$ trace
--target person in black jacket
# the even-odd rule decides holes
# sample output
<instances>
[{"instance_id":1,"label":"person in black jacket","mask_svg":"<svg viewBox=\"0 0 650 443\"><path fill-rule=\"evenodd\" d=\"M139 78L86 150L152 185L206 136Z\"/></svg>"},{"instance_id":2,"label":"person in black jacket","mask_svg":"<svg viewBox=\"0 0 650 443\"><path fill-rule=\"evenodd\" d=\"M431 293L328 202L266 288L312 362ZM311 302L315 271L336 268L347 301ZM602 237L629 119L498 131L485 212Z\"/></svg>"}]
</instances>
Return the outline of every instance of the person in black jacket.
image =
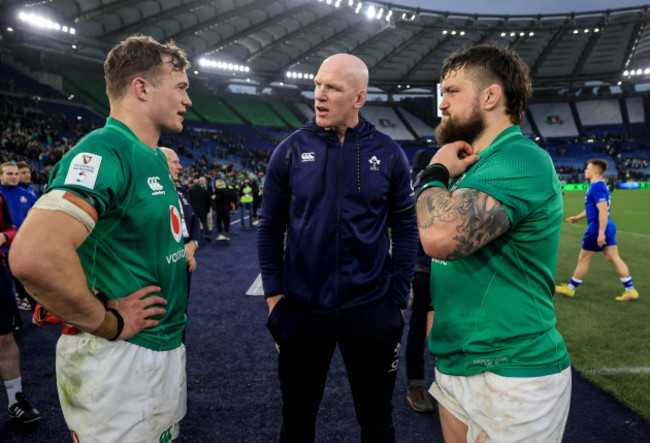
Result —
<instances>
[{"instance_id":1,"label":"person in black jacket","mask_svg":"<svg viewBox=\"0 0 650 443\"><path fill-rule=\"evenodd\" d=\"M222 179L217 179L215 183L215 188L213 196L213 209L216 214L216 226L219 233L217 239L218 241L225 240L230 240L229 228L230 226L230 212L232 208L231 204L232 200L231 193L228 189L224 180Z\"/></svg>"},{"instance_id":2,"label":"person in black jacket","mask_svg":"<svg viewBox=\"0 0 650 443\"><path fill-rule=\"evenodd\" d=\"M433 412L433 406L427 394L427 388L425 378L425 361L424 357L427 331L427 314L431 311L430 282L431 259L424 251L422 245L418 242L418 253L412 285L413 301L406 346L407 400L414 410L420 412ZM420 173L427 167L433 155L431 152L423 149L416 152L413 161L412 179L414 188L418 186Z\"/></svg>"},{"instance_id":3,"label":"person in black jacket","mask_svg":"<svg viewBox=\"0 0 650 443\"><path fill-rule=\"evenodd\" d=\"M181 167L178 156L172 149L162 147L161 149L167 160L171 175L174 181L182 212L183 233L185 244L185 256L188 267L188 292L191 274L196 267L196 261L194 255L199 246L199 241L201 233L199 220L197 216L194 212L190 201L187 188L178 183L178 178Z\"/></svg>"},{"instance_id":4,"label":"person in black jacket","mask_svg":"<svg viewBox=\"0 0 650 443\"><path fill-rule=\"evenodd\" d=\"M208 223L208 215L211 204L211 199L210 192L207 187L205 178L203 177L194 180L188 191L191 205L201 224L203 234L207 241L211 241L211 227Z\"/></svg>"}]
</instances>

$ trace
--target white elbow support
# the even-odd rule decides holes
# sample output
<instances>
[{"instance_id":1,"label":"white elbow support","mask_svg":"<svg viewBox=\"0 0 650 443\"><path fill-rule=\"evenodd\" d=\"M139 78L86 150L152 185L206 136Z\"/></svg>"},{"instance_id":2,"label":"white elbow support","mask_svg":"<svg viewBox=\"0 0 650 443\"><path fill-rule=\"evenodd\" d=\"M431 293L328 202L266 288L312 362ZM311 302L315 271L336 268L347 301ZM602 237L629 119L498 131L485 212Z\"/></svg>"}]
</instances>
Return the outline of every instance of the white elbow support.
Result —
<instances>
[{"instance_id":1,"label":"white elbow support","mask_svg":"<svg viewBox=\"0 0 650 443\"><path fill-rule=\"evenodd\" d=\"M40 197L32 208L48 210L61 211L71 216L81 222L88 232L92 232L95 226L95 222L91 216L81 208L64 197L66 191L60 190L53 190Z\"/></svg>"}]
</instances>

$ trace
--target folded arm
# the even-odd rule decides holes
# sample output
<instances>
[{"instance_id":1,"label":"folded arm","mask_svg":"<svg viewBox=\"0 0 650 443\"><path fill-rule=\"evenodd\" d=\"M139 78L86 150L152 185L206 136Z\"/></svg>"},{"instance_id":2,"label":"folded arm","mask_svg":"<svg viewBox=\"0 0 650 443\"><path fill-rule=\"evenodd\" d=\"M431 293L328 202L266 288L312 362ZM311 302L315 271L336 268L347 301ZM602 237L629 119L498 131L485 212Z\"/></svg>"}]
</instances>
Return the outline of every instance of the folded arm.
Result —
<instances>
[{"instance_id":1,"label":"folded arm","mask_svg":"<svg viewBox=\"0 0 650 443\"><path fill-rule=\"evenodd\" d=\"M425 252L432 257L445 260L453 260L465 257L487 244L510 229L510 221L507 213L502 203L486 193L470 188L462 188L453 192L441 187L432 187L424 190L417 200L417 212L420 237Z\"/></svg>"}]
</instances>

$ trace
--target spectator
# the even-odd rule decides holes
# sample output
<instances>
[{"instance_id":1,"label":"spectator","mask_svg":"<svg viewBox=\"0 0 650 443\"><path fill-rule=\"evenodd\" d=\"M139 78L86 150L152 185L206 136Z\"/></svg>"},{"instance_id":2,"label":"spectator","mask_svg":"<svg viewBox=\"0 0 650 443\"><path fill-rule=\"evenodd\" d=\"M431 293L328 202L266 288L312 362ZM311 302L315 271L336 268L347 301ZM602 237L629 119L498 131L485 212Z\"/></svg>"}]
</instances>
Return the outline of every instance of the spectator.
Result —
<instances>
[{"instance_id":1,"label":"spectator","mask_svg":"<svg viewBox=\"0 0 650 443\"><path fill-rule=\"evenodd\" d=\"M217 239L218 241L226 240L226 241L230 240L229 228L230 226L230 220L231 200L230 193L226 187L225 181L222 179L217 179L215 185L213 205L213 209L216 214L216 227L219 233Z\"/></svg>"},{"instance_id":2,"label":"spectator","mask_svg":"<svg viewBox=\"0 0 650 443\"><path fill-rule=\"evenodd\" d=\"M424 251L420 242L418 242L418 253L412 285L413 300L406 347L407 397L408 402L415 411L422 412L433 412L433 406L427 395L426 389L424 356L427 330L427 315L431 310L430 283L431 259ZM426 150L420 150L415 153L413 164L412 177L415 188L419 183L419 174L425 169L432 157L432 153Z\"/></svg>"},{"instance_id":3,"label":"spectator","mask_svg":"<svg viewBox=\"0 0 650 443\"><path fill-rule=\"evenodd\" d=\"M208 222L208 214L210 209L211 203L210 191L208 191L205 177L199 177L201 178L194 179L192 185L188 191L189 197L193 210L200 222L204 238L208 241L211 241L211 227Z\"/></svg>"},{"instance_id":4,"label":"spectator","mask_svg":"<svg viewBox=\"0 0 650 443\"><path fill-rule=\"evenodd\" d=\"M17 231L21 227L24 220L37 199L34 193L20 186L20 176L18 166L12 162L7 162L0 165L0 191L4 196L10 210L13 222ZM18 307L23 310L30 310L34 312L36 305L35 301L27 292L19 280L14 279L14 283L16 290ZM5 254L9 252L9 244L2 247Z\"/></svg>"},{"instance_id":5,"label":"spectator","mask_svg":"<svg viewBox=\"0 0 650 443\"><path fill-rule=\"evenodd\" d=\"M5 254L0 249L0 376L3 380L8 399L8 408L10 417L22 424L28 424L38 422L41 418L39 411L30 405L23 391L20 367L20 351L12 333L22 325L14 296L12 278L7 266ZM13 241L16 231L7 202L0 192L0 245L7 246Z\"/></svg>"}]
</instances>

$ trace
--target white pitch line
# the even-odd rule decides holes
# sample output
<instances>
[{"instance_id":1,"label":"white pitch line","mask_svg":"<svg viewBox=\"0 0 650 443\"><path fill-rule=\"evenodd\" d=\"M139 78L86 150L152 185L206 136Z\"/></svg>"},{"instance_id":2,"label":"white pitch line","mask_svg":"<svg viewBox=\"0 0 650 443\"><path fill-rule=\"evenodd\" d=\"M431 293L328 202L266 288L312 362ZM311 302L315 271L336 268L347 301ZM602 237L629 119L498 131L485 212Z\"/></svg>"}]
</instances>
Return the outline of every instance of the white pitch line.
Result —
<instances>
[{"instance_id":1,"label":"white pitch line","mask_svg":"<svg viewBox=\"0 0 650 443\"><path fill-rule=\"evenodd\" d=\"M622 367L607 367L587 370L586 373L596 375L604 375L627 374L646 374L650 373L650 367L630 367L624 366Z\"/></svg>"},{"instance_id":2,"label":"white pitch line","mask_svg":"<svg viewBox=\"0 0 650 443\"><path fill-rule=\"evenodd\" d=\"M645 238L650 238L649 234L638 233L634 232L624 231L617 230L616 234L619 235L624 235L640 237ZM581 228L586 231L586 226L582 225L571 224L567 222L562 222L569 225L573 228Z\"/></svg>"},{"instance_id":3,"label":"white pitch line","mask_svg":"<svg viewBox=\"0 0 650 443\"><path fill-rule=\"evenodd\" d=\"M258 274L258 275L254 282L253 283L246 292L245 295L250 296L263 296L264 294L262 283L261 274Z\"/></svg>"}]
</instances>

